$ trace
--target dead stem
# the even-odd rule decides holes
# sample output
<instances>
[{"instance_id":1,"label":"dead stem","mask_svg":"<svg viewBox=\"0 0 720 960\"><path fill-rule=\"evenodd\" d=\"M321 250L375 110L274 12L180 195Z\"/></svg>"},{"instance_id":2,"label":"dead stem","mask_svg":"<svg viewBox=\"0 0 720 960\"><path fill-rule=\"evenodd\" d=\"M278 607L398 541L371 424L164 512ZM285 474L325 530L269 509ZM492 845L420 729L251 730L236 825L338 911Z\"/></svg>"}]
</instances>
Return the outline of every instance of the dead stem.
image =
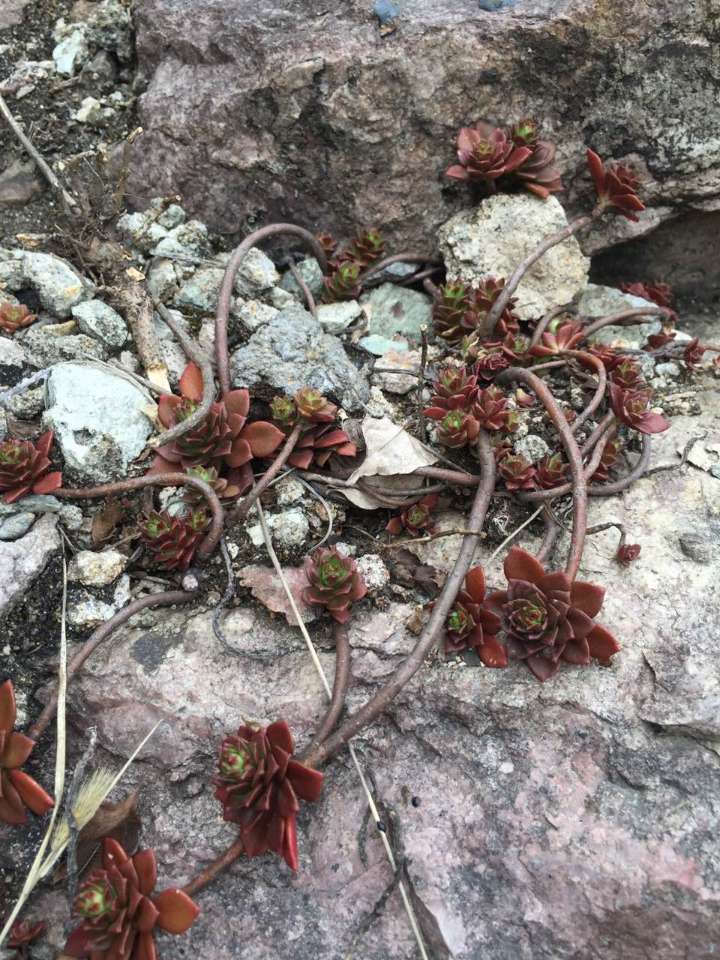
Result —
<instances>
[{"instance_id":1,"label":"dead stem","mask_svg":"<svg viewBox=\"0 0 720 960\"><path fill-rule=\"evenodd\" d=\"M390 679L371 700L345 721L343 725L305 760L308 765L319 766L331 758L362 729L376 720L424 663L426 657L437 641L438 636L471 564L495 484L496 468L492 445L489 436L485 431L481 431L477 441L482 481L479 485L467 526L471 533L465 536L453 568L434 604L430 618L415 648Z\"/></svg>"},{"instance_id":2,"label":"dead stem","mask_svg":"<svg viewBox=\"0 0 720 960\"><path fill-rule=\"evenodd\" d=\"M290 223L276 223L258 229L245 238L232 254L225 271L217 305L215 328L215 346L218 376L221 392L225 395L230 389L230 378L227 327L235 277L246 255L259 242L267 238L285 234L293 235L304 242L318 261L324 274L327 272L327 258L322 246L313 234L301 227Z\"/></svg>"},{"instance_id":3,"label":"dead stem","mask_svg":"<svg viewBox=\"0 0 720 960\"><path fill-rule=\"evenodd\" d=\"M302 419L293 428L277 456L259 480L250 491L237 505L232 512L231 516L234 521L238 521L244 519L259 497L270 484L280 471L292 453L303 431L308 426Z\"/></svg>"},{"instance_id":4,"label":"dead stem","mask_svg":"<svg viewBox=\"0 0 720 960\"><path fill-rule=\"evenodd\" d=\"M358 279L358 284L362 287L370 277L377 273L396 263L419 264L425 264L431 266L442 266L442 262L436 258L429 256L412 252L406 252L389 256L369 265L363 273L361 273Z\"/></svg>"},{"instance_id":5,"label":"dead stem","mask_svg":"<svg viewBox=\"0 0 720 960\"><path fill-rule=\"evenodd\" d=\"M328 705L326 713L314 736L299 758L304 763L305 757L312 754L332 732L340 716L346 701L350 678L351 654L347 625L334 623L334 636L336 647L335 673L331 700Z\"/></svg>"},{"instance_id":6,"label":"dead stem","mask_svg":"<svg viewBox=\"0 0 720 960\"><path fill-rule=\"evenodd\" d=\"M639 308L619 312L619 313L599 318L588 325L583 331L583 339L585 340L604 327L611 325L631 325L637 322L643 322L636 318L659 315L668 317L672 315L672 311L667 308L659 306Z\"/></svg>"}]
</instances>

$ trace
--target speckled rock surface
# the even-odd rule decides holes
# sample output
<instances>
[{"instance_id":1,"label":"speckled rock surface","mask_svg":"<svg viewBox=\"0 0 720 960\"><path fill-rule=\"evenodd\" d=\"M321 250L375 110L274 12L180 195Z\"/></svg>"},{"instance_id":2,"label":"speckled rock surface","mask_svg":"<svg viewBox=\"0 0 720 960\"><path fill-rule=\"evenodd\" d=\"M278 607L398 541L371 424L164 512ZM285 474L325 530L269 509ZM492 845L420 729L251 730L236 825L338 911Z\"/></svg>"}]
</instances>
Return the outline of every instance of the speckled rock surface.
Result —
<instances>
[{"instance_id":1,"label":"speckled rock surface","mask_svg":"<svg viewBox=\"0 0 720 960\"><path fill-rule=\"evenodd\" d=\"M717 59L710 55L718 36L718 12L705 0L610 3L605 0L519 0L498 13L484 12L476 0L419 0L404 4L394 34L383 37L369 0L353 0L316 8L302 0L169 0L139 0L134 6L140 65L150 82L140 101L140 121L146 133L134 142L130 190L145 197L182 191L187 207L214 229L231 232L283 219L348 237L363 223L380 224L399 246L424 250L436 227L467 202L467 189L445 182L441 173L454 160L453 139L459 126L485 116L498 122L530 115L541 119L558 145L567 189L562 201L574 211L591 203L591 187L585 171L585 146L639 165L650 210L636 226L621 218L607 219L588 242L588 249L648 231L690 205L703 217L720 195L720 143L715 92L720 76Z\"/></svg>"},{"instance_id":2,"label":"speckled rock surface","mask_svg":"<svg viewBox=\"0 0 720 960\"><path fill-rule=\"evenodd\" d=\"M25 536L9 542L0 541L0 614L7 612L15 602L20 600L33 582L42 572L49 560L60 547L60 536L57 530L57 517L53 515L45 515L38 520ZM5 521L23 514L13 514L2 518Z\"/></svg>"}]
</instances>

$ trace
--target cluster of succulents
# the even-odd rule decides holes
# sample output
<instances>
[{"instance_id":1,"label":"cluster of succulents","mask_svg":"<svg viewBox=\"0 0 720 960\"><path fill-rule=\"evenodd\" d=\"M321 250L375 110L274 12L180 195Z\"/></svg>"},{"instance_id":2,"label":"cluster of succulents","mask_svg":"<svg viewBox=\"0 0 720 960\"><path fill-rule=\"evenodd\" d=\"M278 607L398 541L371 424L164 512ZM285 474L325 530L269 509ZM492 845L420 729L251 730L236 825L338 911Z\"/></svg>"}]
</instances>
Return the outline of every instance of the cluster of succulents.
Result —
<instances>
[{"instance_id":1,"label":"cluster of succulents","mask_svg":"<svg viewBox=\"0 0 720 960\"><path fill-rule=\"evenodd\" d=\"M398 535L404 531L414 537L432 533L435 529L435 523L433 512L438 502L438 495L431 494L421 498L416 502L402 510L399 515L390 519L386 526L386 530L393 535Z\"/></svg>"},{"instance_id":2,"label":"cluster of succulents","mask_svg":"<svg viewBox=\"0 0 720 960\"><path fill-rule=\"evenodd\" d=\"M457 136L457 163L447 169L445 175L454 180L482 182L493 191L506 186L516 184L544 199L563 189L556 160L556 146L549 141L540 139L540 132L537 124L532 119L525 119L506 130L481 120L469 127L462 127Z\"/></svg>"},{"instance_id":3,"label":"cluster of succulents","mask_svg":"<svg viewBox=\"0 0 720 960\"><path fill-rule=\"evenodd\" d=\"M308 469L312 463L319 467L325 467L332 456L353 457L357 455L357 445L352 442L347 434L336 425L337 406L329 402L314 388L306 387L296 392L294 398L283 396L275 397L271 403L271 411L275 424L285 435L289 435L300 420L307 425L302 431L288 460L289 465L302 469Z\"/></svg>"},{"instance_id":4,"label":"cluster of succulents","mask_svg":"<svg viewBox=\"0 0 720 960\"><path fill-rule=\"evenodd\" d=\"M367 588L354 560L340 552L337 547L325 548L320 547L304 561L304 571L309 585L303 589L302 598L307 605L325 608L337 623L345 623L350 619L350 607L366 595Z\"/></svg>"},{"instance_id":5,"label":"cluster of succulents","mask_svg":"<svg viewBox=\"0 0 720 960\"><path fill-rule=\"evenodd\" d=\"M0 492L5 503L11 503L20 499L30 493L39 494L47 494L59 489L62 484L62 475L60 471L51 471L50 453L54 436L52 431L47 431L41 435L36 442L11 438L0 442Z\"/></svg>"},{"instance_id":6,"label":"cluster of succulents","mask_svg":"<svg viewBox=\"0 0 720 960\"><path fill-rule=\"evenodd\" d=\"M185 571L189 566L208 526L208 515L202 507L188 509L179 514L173 514L167 511L153 511L139 521L138 528L142 542L150 557L153 567L167 571Z\"/></svg>"},{"instance_id":7,"label":"cluster of succulents","mask_svg":"<svg viewBox=\"0 0 720 960\"><path fill-rule=\"evenodd\" d=\"M487 277L482 280L475 289L460 281L441 285L433 305L433 325L435 333L448 343L464 341L468 344L475 342L478 330L482 330L487 314L502 292L505 285L504 278ZM516 302L515 298L511 298L501 315L492 332L492 336L501 338L517 332L519 328L519 321L513 311Z\"/></svg>"},{"instance_id":8,"label":"cluster of succulents","mask_svg":"<svg viewBox=\"0 0 720 960\"><path fill-rule=\"evenodd\" d=\"M360 279L362 272L384 255L385 249L385 242L380 232L376 229L369 229L358 234L355 239L341 251L337 252L337 245L331 236L325 233L318 238L330 257L330 272L324 279L324 283L322 299L324 303L333 303L357 298L360 293Z\"/></svg>"},{"instance_id":9,"label":"cluster of succulents","mask_svg":"<svg viewBox=\"0 0 720 960\"><path fill-rule=\"evenodd\" d=\"M9 302L0 304L0 328L9 334L12 335L19 330L30 325L37 320L37 316L30 311L26 305L22 304L13 304Z\"/></svg>"},{"instance_id":10,"label":"cluster of succulents","mask_svg":"<svg viewBox=\"0 0 720 960\"><path fill-rule=\"evenodd\" d=\"M481 430L513 432L514 424L514 412L508 402L508 396L499 388L493 385L483 389L478 384L479 375L476 365L474 373L469 373L465 364L448 364L439 371L438 378L434 383L430 406L424 409L424 416L437 422L437 442L451 449L460 449L472 444Z\"/></svg>"}]
</instances>

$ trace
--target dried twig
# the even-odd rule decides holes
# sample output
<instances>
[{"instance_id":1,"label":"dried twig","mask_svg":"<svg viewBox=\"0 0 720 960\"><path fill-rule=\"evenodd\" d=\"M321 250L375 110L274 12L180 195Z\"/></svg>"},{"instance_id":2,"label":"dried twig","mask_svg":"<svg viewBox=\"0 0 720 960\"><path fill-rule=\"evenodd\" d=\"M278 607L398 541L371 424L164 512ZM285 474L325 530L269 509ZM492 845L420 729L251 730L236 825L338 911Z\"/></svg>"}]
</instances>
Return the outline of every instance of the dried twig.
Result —
<instances>
[{"instance_id":1,"label":"dried twig","mask_svg":"<svg viewBox=\"0 0 720 960\"><path fill-rule=\"evenodd\" d=\"M312 753L314 749L322 743L333 730L341 714L346 701L350 678L351 657L348 630L345 624L335 623L333 633L336 647L335 662L335 674L331 699L326 713L309 745L305 749L303 756Z\"/></svg>"}]
</instances>

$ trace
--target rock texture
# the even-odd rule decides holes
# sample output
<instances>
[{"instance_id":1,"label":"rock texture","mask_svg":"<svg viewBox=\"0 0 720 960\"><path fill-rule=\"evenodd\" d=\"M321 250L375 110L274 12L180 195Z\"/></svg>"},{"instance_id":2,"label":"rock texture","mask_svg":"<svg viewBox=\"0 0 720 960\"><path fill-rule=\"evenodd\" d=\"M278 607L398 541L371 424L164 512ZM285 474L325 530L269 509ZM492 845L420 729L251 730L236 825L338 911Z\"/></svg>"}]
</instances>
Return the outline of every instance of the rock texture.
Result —
<instances>
[{"instance_id":1,"label":"rock texture","mask_svg":"<svg viewBox=\"0 0 720 960\"><path fill-rule=\"evenodd\" d=\"M635 161L642 172L650 210L635 227L620 218L603 226L590 244L595 248L652 228L686 208L711 211L720 193L717 89L720 67L711 52L720 32L720 13L706 0L610 3L605 0L521 0L497 13L483 11L476 0L420 0L402 5L395 32L383 38L370 1L354 0L318 7L296 0L140 0L135 5L139 59L150 85L140 101L140 120L146 133L134 142L131 193L146 197L181 192L188 208L215 229L230 232L285 218L350 236L358 225L377 222L397 241L426 248L436 227L467 202L467 190L443 180L442 172L453 160L453 140L458 127L483 115L499 122L535 114L558 143L567 192L562 200L574 209L591 198L584 168L584 148L590 144L603 155Z\"/></svg>"},{"instance_id":2,"label":"rock texture","mask_svg":"<svg viewBox=\"0 0 720 960\"><path fill-rule=\"evenodd\" d=\"M713 549L695 550L720 528L720 482L692 465L650 475L619 498L592 501L590 522L620 521L643 552L629 569L615 564L616 530L593 536L582 572L608 587L601 619L615 630L623 645L611 668L565 669L542 686L519 664L500 672L453 660L428 663L381 722L361 737L361 760L373 773L386 826L405 852L413 903L433 958L512 960L713 960L720 903L720 875L716 826L720 810L720 777L716 624L720 615ZM321 713L322 692L298 630L245 604L224 617L225 648L210 629L211 613L181 610L141 615L86 666L69 691L74 718L97 725L101 744L125 756L159 718L165 720L125 782L143 784L144 841L155 846L167 883L186 883L195 860L207 863L231 841L234 828L222 822L208 782L218 738L244 718L265 722L284 715L303 744ZM200 899L204 914L182 943L185 953L225 960L333 960L350 954L373 960L410 960L417 956L397 892L372 913L392 878L376 830L366 824L363 794L346 756L330 765L322 800L299 815L300 869L296 876L271 857L240 862ZM416 640L406 627L415 606L393 601L380 610L364 602L352 622L353 670L350 704L352 710L386 677ZM718 399L709 391L698 394L701 417L677 417L670 431L657 439L654 466L676 464L689 432L708 433L704 446L718 442ZM446 569L457 551L448 538L428 544L425 559ZM325 618L312 627L326 672L333 666L330 629ZM499 559L488 565L491 585L499 583ZM487 560L494 544L480 545L480 559ZM53 914L52 893L44 905Z\"/></svg>"},{"instance_id":3,"label":"rock texture","mask_svg":"<svg viewBox=\"0 0 720 960\"><path fill-rule=\"evenodd\" d=\"M42 517L25 536L12 542L0 542L0 569L3 573L0 577L0 614L6 613L17 601L21 600L35 579L41 574L49 560L60 547L60 536L57 530L57 518L51 514ZM14 517L27 515L15 513ZM3 518L4 524L8 518Z\"/></svg>"}]
</instances>

